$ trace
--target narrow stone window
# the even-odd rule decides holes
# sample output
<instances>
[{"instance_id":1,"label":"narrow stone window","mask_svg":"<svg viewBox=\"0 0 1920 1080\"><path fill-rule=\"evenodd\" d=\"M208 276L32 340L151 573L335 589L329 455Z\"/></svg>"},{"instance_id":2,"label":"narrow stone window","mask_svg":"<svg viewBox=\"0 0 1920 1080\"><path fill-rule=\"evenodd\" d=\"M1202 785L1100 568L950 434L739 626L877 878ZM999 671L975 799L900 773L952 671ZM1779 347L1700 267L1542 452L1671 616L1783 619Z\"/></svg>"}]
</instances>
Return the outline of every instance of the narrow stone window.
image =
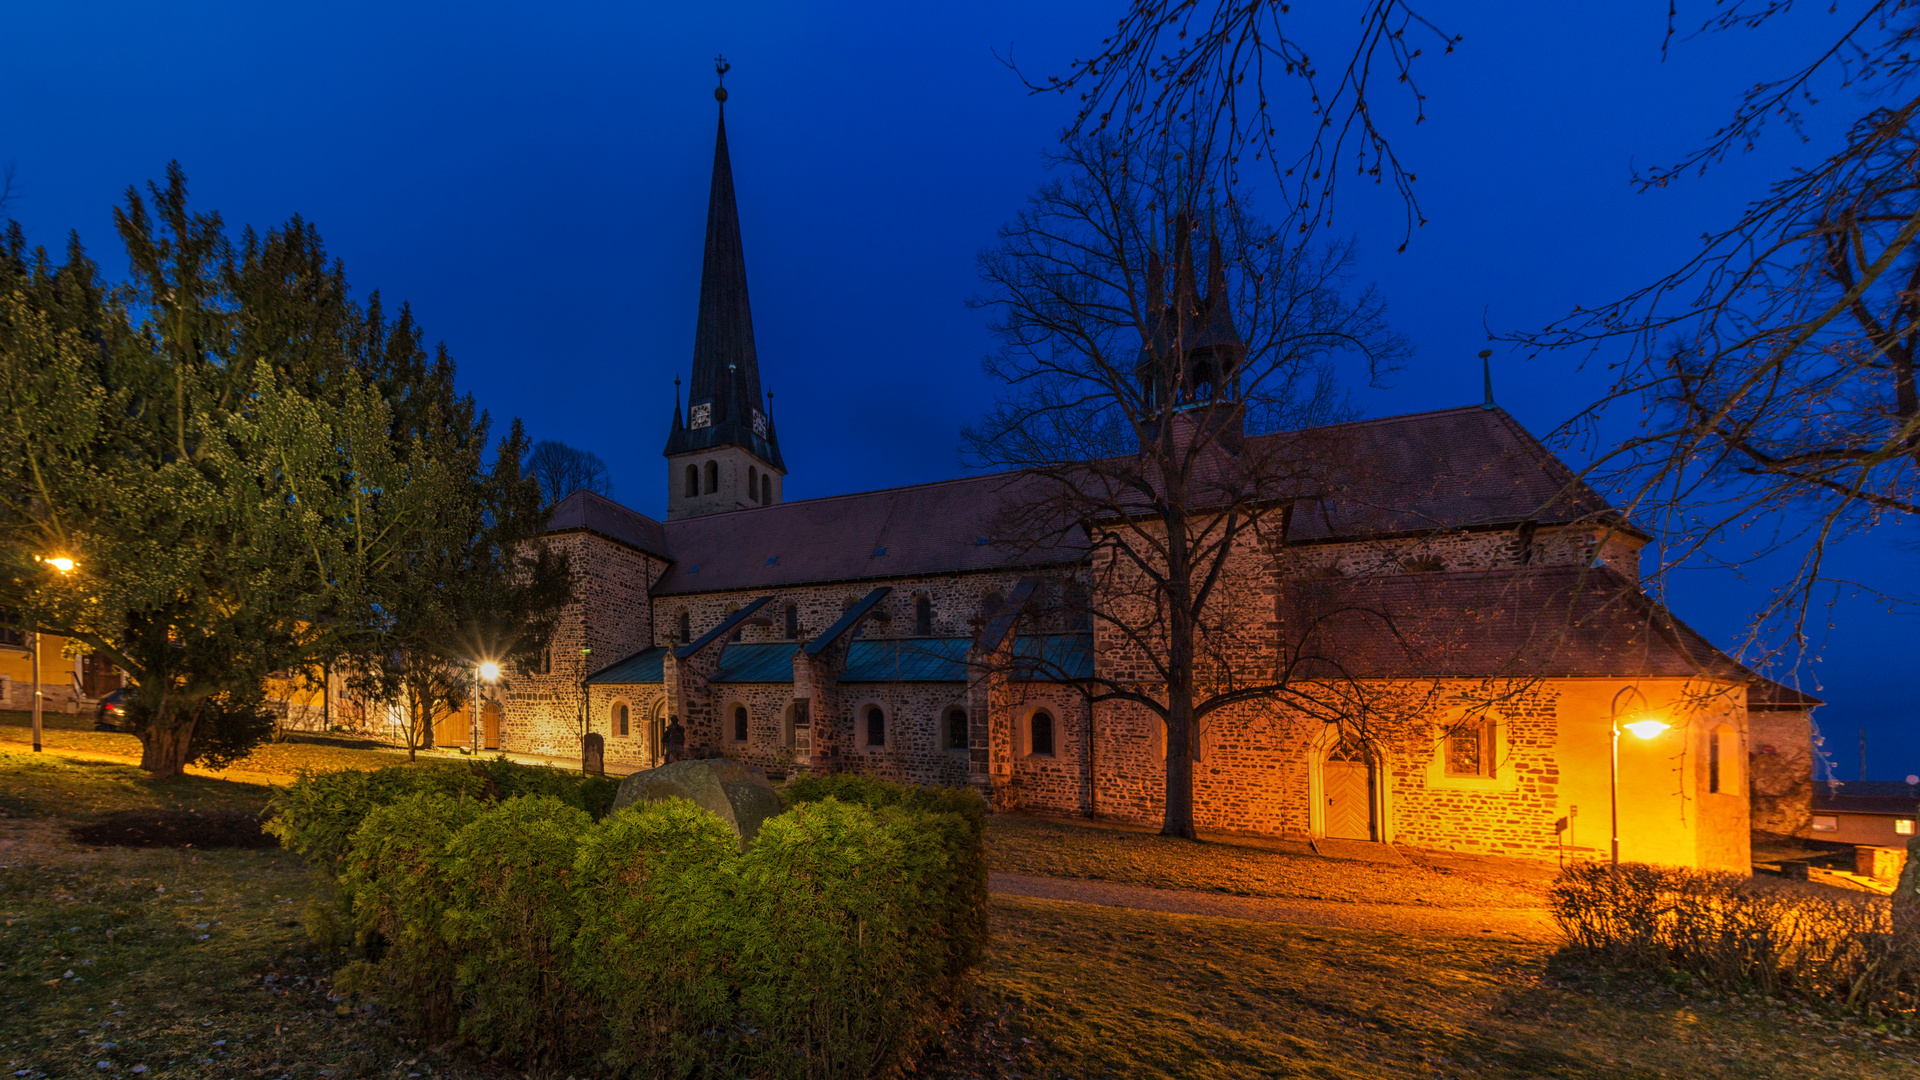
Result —
<instances>
[{"instance_id":1,"label":"narrow stone window","mask_svg":"<svg viewBox=\"0 0 1920 1080\"><path fill-rule=\"evenodd\" d=\"M1030 734L1029 751L1031 755L1050 756L1054 755L1054 719L1046 710L1037 710L1030 719Z\"/></svg>"},{"instance_id":2,"label":"narrow stone window","mask_svg":"<svg viewBox=\"0 0 1920 1080\"><path fill-rule=\"evenodd\" d=\"M969 734L967 713L964 709L954 708L949 711L946 718L947 749L964 751L969 748Z\"/></svg>"},{"instance_id":3,"label":"narrow stone window","mask_svg":"<svg viewBox=\"0 0 1920 1080\"><path fill-rule=\"evenodd\" d=\"M629 735L629 705L625 702L617 702L614 706L610 725L614 734L623 737Z\"/></svg>"},{"instance_id":4,"label":"narrow stone window","mask_svg":"<svg viewBox=\"0 0 1920 1080\"><path fill-rule=\"evenodd\" d=\"M1495 726L1491 720L1464 722L1447 733L1445 746L1447 776L1490 778L1494 776Z\"/></svg>"},{"instance_id":5,"label":"narrow stone window","mask_svg":"<svg viewBox=\"0 0 1920 1080\"><path fill-rule=\"evenodd\" d=\"M749 716L747 709L743 706L736 706L734 710L733 723L733 737L735 742L746 742L748 738Z\"/></svg>"},{"instance_id":6,"label":"narrow stone window","mask_svg":"<svg viewBox=\"0 0 1920 1080\"><path fill-rule=\"evenodd\" d=\"M760 481L761 487L761 498L760 500L763 505L770 505L772 502L772 494L770 474L763 474Z\"/></svg>"},{"instance_id":7,"label":"narrow stone window","mask_svg":"<svg viewBox=\"0 0 1920 1080\"><path fill-rule=\"evenodd\" d=\"M684 497L693 497L699 495L699 478L697 466L690 464L685 467L684 492Z\"/></svg>"},{"instance_id":8,"label":"narrow stone window","mask_svg":"<svg viewBox=\"0 0 1920 1080\"><path fill-rule=\"evenodd\" d=\"M1721 768L1721 741L1716 731L1709 739L1708 754L1708 789L1710 793L1718 793L1722 791Z\"/></svg>"},{"instance_id":9,"label":"narrow stone window","mask_svg":"<svg viewBox=\"0 0 1920 1080\"><path fill-rule=\"evenodd\" d=\"M718 471L717 462L711 460L705 463L705 493L710 494L716 493L718 486Z\"/></svg>"},{"instance_id":10,"label":"narrow stone window","mask_svg":"<svg viewBox=\"0 0 1920 1080\"><path fill-rule=\"evenodd\" d=\"M688 610L682 609L677 614L677 631L678 641L683 644L690 643L691 638L690 629L690 616Z\"/></svg>"},{"instance_id":11,"label":"narrow stone window","mask_svg":"<svg viewBox=\"0 0 1920 1080\"><path fill-rule=\"evenodd\" d=\"M885 745L885 716L883 710L878 706L869 706L866 713L866 745L873 747L880 747Z\"/></svg>"},{"instance_id":12,"label":"narrow stone window","mask_svg":"<svg viewBox=\"0 0 1920 1080\"><path fill-rule=\"evenodd\" d=\"M932 632L932 615L930 598L924 594L915 597L914 606L914 633L919 636L930 636Z\"/></svg>"},{"instance_id":13,"label":"narrow stone window","mask_svg":"<svg viewBox=\"0 0 1920 1080\"><path fill-rule=\"evenodd\" d=\"M784 613L785 627L785 637L789 640L797 640L799 636L799 630L797 604L789 603L785 607Z\"/></svg>"},{"instance_id":14,"label":"narrow stone window","mask_svg":"<svg viewBox=\"0 0 1920 1080\"><path fill-rule=\"evenodd\" d=\"M749 465L747 485L748 499L758 501L758 471L756 467Z\"/></svg>"}]
</instances>

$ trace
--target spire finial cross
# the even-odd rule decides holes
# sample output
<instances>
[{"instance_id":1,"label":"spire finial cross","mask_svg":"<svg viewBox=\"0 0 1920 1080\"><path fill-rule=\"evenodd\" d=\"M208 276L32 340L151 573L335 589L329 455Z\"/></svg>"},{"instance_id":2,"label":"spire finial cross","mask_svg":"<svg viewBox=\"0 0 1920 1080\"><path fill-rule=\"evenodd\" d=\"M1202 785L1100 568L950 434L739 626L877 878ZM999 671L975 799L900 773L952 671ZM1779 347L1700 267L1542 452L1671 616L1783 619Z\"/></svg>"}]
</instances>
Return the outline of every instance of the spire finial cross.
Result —
<instances>
[{"instance_id":1,"label":"spire finial cross","mask_svg":"<svg viewBox=\"0 0 1920 1080\"><path fill-rule=\"evenodd\" d=\"M715 69L719 84L714 93L716 100L724 103L727 98L727 93L724 87L724 78L731 68L731 64L725 60L724 55L715 55Z\"/></svg>"}]
</instances>

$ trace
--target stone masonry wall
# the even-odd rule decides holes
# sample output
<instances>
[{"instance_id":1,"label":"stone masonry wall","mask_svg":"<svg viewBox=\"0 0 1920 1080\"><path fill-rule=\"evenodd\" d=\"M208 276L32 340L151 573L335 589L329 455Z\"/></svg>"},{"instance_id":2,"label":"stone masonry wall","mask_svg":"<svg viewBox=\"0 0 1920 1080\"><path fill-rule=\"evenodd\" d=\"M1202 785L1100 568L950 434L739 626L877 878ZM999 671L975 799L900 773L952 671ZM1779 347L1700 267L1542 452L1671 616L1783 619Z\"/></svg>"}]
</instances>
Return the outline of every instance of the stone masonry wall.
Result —
<instances>
[{"instance_id":1,"label":"stone masonry wall","mask_svg":"<svg viewBox=\"0 0 1920 1080\"><path fill-rule=\"evenodd\" d=\"M504 705L501 734L503 750L572 757L580 754L583 734L581 682L585 675L646 647L653 633L649 591L666 564L622 544L583 531L552 535L544 541L569 554L573 572L573 600L559 618L549 649L550 663L547 671L506 671L501 689ZM604 735L607 730L603 716L591 727Z\"/></svg>"},{"instance_id":2,"label":"stone masonry wall","mask_svg":"<svg viewBox=\"0 0 1920 1080\"><path fill-rule=\"evenodd\" d=\"M1276 560L1276 570L1284 577L1342 576L1351 577L1437 570L1480 570L1538 566L1580 565L1596 556L1632 581L1639 582L1639 552L1643 543L1631 535L1599 527L1540 527L1529 536L1516 529L1437 533L1429 536L1285 545Z\"/></svg>"},{"instance_id":3,"label":"stone masonry wall","mask_svg":"<svg viewBox=\"0 0 1920 1080\"><path fill-rule=\"evenodd\" d=\"M1781 836L1805 835L1811 823L1813 790L1812 731L1809 713L1799 710L1782 711L1751 711L1749 717L1751 828L1755 831Z\"/></svg>"}]
</instances>

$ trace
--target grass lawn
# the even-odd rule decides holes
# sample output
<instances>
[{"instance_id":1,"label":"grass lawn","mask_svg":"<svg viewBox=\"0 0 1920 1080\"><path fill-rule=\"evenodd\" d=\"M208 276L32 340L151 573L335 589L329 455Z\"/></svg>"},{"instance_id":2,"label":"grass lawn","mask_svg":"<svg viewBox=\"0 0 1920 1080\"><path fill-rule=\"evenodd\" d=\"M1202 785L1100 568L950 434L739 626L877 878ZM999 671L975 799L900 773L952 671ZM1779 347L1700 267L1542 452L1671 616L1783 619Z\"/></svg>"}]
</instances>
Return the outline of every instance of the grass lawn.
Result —
<instances>
[{"instance_id":1,"label":"grass lawn","mask_svg":"<svg viewBox=\"0 0 1920 1080\"><path fill-rule=\"evenodd\" d=\"M925 1076L1082 1078L1399 1077L1918 1077L1920 1045L1769 1003L1697 998L1638 983L1611 983L1554 968L1541 945L1312 928L1130 911L1039 899L996 897L991 952L978 978L972 1020L957 1032L953 1055L929 1061ZM501 1072L454 1052L419 1046L378 1011L331 999L327 975L337 958L317 954L298 923L313 882L299 860L278 851L91 848L70 839L72 824L117 809L249 810L265 805L267 786L199 775L157 784L129 765L0 750L0 1061L20 1080L59 1076L343 1080L350 1077L501 1077ZM1180 880L1216 881L1160 843L1142 843L1139 862ZM994 854L1037 842L1025 819L994 819ZM1089 846L1102 852L1140 834L1109 830ZM1279 870L1266 870L1265 888L1308 888ZM1198 846L1199 862L1217 862L1213 845ZM1257 845L1232 857L1259 861Z\"/></svg>"},{"instance_id":2,"label":"grass lawn","mask_svg":"<svg viewBox=\"0 0 1920 1080\"><path fill-rule=\"evenodd\" d=\"M301 767L323 771L346 768L373 769L405 761L405 752L360 739L336 736L295 733L283 741L260 745L249 757L222 771L210 771L197 766L189 767L189 774L268 784L289 782ZM42 748L102 760L137 763L141 755L141 745L134 735L94 731L91 714L71 715L43 713ZM30 712L0 709L0 751L31 751Z\"/></svg>"},{"instance_id":3,"label":"grass lawn","mask_svg":"<svg viewBox=\"0 0 1920 1080\"><path fill-rule=\"evenodd\" d=\"M1327 856L1311 854L1304 844L1206 833L1201 844L1179 840L1135 827L1070 819L998 815L988 838L994 870L1249 896L1376 903L1406 903L1445 907L1531 906L1543 904L1556 868L1507 859L1417 854L1413 863L1373 858L1341 858L1329 844ZM1374 848L1370 845L1346 845L1350 849Z\"/></svg>"}]
</instances>

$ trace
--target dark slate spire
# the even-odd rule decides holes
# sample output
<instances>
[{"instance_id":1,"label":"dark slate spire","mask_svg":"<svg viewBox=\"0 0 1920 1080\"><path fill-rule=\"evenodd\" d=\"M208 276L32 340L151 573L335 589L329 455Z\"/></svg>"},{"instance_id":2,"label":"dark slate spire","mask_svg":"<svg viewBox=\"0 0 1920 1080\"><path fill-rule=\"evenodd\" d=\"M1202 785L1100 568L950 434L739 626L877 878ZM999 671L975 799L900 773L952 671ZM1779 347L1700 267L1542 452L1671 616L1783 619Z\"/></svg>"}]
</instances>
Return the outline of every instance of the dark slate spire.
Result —
<instances>
[{"instance_id":1,"label":"dark slate spire","mask_svg":"<svg viewBox=\"0 0 1920 1080\"><path fill-rule=\"evenodd\" d=\"M725 87L715 90L715 98L721 102L711 181L703 267L686 422L688 427L671 432L666 451L668 455L727 445L743 447L784 472L784 468L765 413L760 410L761 393L742 242L724 120Z\"/></svg>"}]
</instances>

